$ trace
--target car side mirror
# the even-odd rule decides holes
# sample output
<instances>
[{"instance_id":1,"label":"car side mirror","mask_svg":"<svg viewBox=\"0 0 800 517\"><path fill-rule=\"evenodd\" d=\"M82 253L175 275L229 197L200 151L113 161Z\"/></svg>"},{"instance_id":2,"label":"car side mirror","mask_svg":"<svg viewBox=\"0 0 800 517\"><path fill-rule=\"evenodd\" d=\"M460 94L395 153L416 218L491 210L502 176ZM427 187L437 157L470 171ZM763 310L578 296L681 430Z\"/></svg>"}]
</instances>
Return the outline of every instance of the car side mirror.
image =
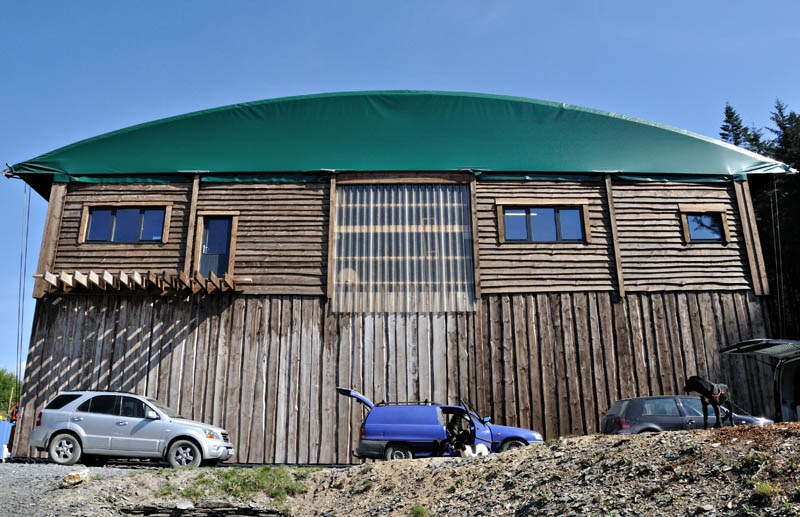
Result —
<instances>
[{"instance_id":1,"label":"car side mirror","mask_svg":"<svg viewBox=\"0 0 800 517\"><path fill-rule=\"evenodd\" d=\"M487 416L488 417L484 417L480 420L485 424L489 424L491 422L491 418Z\"/></svg>"},{"instance_id":2,"label":"car side mirror","mask_svg":"<svg viewBox=\"0 0 800 517\"><path fill-rule=\"evenodd\" d=\"M145 416L147 419L156 420L160 418L156 412L152 410L148 410Z\"/></svg>"}]
</instances>

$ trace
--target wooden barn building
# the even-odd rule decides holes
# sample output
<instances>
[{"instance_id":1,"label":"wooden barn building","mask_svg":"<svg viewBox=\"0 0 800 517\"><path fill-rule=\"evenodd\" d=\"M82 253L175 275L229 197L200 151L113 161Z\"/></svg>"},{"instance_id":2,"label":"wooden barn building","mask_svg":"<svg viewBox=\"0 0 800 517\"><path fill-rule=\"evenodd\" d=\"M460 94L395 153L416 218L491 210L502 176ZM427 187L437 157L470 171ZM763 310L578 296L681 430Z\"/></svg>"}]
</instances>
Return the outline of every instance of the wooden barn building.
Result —
<instances>
[{"instance_id":1,"label":"wooden barn building","mask_svg":"<svg viewBox=\"0 0 800 517\"><path fill-rule=\"evenodd\" d=\"M5 174L21 178L49 200L34 295L37 299L14 456L34 454L26 441L39 409L60 389L127 390L157 398L187 416L227 428L237 448L235 461L255 463L349 463L363 415L361 407L336 394L335 386L354 387L375 401L431 400L450 403L466 397L495 422L533 428L548 437L596 432L603 412L619 397L676 393L693 373L728 381L740 406L760 414L771 408L769 383L758 382L770 369L759 363L718 357L720 345L767 334L764 298L769 293L747 180L748 174L783 173L787 166L705 136L629 117L558 103L490 95L440 92L391 91L312 95L239 104L146 123L79 142L11 167Z\"/></svg>"}]
</instances>

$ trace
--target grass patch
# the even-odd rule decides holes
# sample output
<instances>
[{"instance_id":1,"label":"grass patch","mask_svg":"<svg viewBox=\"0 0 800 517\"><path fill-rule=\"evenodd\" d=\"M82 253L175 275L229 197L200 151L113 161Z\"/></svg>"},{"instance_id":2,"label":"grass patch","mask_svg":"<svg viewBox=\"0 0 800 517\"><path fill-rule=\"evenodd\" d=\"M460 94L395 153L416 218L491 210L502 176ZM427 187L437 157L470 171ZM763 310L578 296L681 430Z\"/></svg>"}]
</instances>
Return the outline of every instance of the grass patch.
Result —
<instances>
[{"instance_id":1,"label":"grass patch","mask_svg":"<svg viewBox=\"0 0 800 517\"><path fill-rule=\"evenodd\" d=\"M429 514L427 510L421 504L417 503L415 503L411 510L411 516L414 517L429 517Z\"/></svg>"},{"instance_id":2,"label":"grass patch","mask_svg":"<svg viewBox=\"0 0 800 517\"><path fill-rule=\"evenodd\" d=\"M287 467L283 466L277 467L266 466L254 468L240 468L234 467L216 470L216 490L240 499L251 499L254 494L258 492L266 494L271 498L283 502L286 497L303 493L307 490L303 483L295 479L295 474Z\"/></svg>"},{"instance_id":3,"label":"grass patch","mask_svg":"<svg viewBox=\"0 0 800 517\"><path fill-rule=\"evenodd\" d=\"M162 486L154 495L159 498L165 497L169 497L177 492L177 487L168 481L166 481Z\"/></svg>"},{"instance_id":4,"label":"grass patch","mask_svg":"<svg viewBox=\"0 0 800 517\"><path fill-rule=\"evenodd\" d=\"M776 482L766 481L763 481L756 483L753 489L753 497L765 501L769 501L776 497L784 494L784 490L780 484Z\"/></svg>"}]
</instances>

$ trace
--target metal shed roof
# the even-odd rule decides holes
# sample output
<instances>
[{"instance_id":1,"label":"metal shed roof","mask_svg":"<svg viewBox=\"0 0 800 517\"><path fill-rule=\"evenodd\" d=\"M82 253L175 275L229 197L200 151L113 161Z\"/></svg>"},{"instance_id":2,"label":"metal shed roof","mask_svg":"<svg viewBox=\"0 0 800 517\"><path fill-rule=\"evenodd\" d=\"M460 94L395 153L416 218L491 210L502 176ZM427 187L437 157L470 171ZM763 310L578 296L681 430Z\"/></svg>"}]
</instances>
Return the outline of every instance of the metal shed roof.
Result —
<instances>
[{"instance_id":1,"label":"metal shed roof","mask_svg":"<svg viewBox=\"0 0 800 517\"><path fill-rule=\"evenodd\" d=\"M790 169L786 165L714 139L680 129L622 115L560 103L514 97L469 93L417 91L377 91L321 94L256 101L200 111L141 124L83 140L12 166L10 171L30 181L45 180L40 175L72 177L94 175L123 176L201 171L216 173L308 172L325 170L366 171L445 171L470 169L479 171L584 173L613 172L644 175L670 174L733 177L747 174L785 172Z\"/></svg>"}]
</instances>

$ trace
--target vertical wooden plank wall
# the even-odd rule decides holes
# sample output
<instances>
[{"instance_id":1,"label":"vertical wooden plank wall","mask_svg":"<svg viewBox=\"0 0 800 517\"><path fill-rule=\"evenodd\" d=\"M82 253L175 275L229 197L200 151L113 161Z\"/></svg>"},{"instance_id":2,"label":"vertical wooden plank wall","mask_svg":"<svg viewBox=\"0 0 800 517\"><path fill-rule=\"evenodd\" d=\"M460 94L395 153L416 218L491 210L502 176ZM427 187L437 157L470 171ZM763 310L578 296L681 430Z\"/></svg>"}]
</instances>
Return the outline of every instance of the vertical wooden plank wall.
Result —
<instances>
[{"instance_id":1,"label":"vertical wooden plank wall","mask_svg":"<svg viewBox=\"0 0 800 517\"><path fill-rule=\"evenodd\" d=\"M51 296L38 300L22 398L22 414L14 456L29 456L28 437L38 411L58 390L111 389L148 394L178 409L184 416L227 428L238 451L233 461L252 463L350 463L364 413L360 404L336 395L335 386L351 386L376 402L430 399L447 404L468 397L496 423L534 428L549 436L598 432L601 415L616 398L678 393L687 377L695 373L728 382L738 406L756 414L771 410L771 370L760 363L739 358L721 359L717 351L723 344L766 335L761 299L746 291L634 293L617 302L609 292L548 293L483 296L481 312L445 314L331 314L322 296L197 296L185 301L176 298L143 296Z\"/></svg>"}]
</instances>

